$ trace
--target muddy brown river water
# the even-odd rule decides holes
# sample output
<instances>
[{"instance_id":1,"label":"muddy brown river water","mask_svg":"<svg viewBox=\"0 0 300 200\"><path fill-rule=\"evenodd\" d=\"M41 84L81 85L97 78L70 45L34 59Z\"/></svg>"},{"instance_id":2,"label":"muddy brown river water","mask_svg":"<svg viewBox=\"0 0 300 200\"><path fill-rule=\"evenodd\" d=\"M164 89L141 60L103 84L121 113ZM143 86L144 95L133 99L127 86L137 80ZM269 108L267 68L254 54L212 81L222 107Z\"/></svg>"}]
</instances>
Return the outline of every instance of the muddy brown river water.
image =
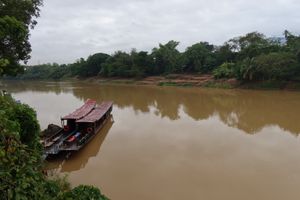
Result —
<instances>
[{"instance_id":1,"label":"muddy brown river water","mask_svg":"<svg viewBox=\"0 0 300 200\"><path fill-rule=\"evenodd\" d=\"M5 87L12 93L13 97L31 106L36 109L41 128L46 128L49 123L60 124L60 117L73 111L89 98L95 99L99 102L106 100L114 100L113 116L114 122L109 122L89 144L79 152L72 154L67 160L62 156L48 163L49 170L56 173L67 174L72 185L86 184L98 186L104 194L114 200L180 200L184 199L207 200L300 200L300 140L298 136L300 132L300 92L276 91L229 90L195 88L184 88L128 85L104 85L82 82L6 82L0 87Z\"/></svg>"}]
</instances>

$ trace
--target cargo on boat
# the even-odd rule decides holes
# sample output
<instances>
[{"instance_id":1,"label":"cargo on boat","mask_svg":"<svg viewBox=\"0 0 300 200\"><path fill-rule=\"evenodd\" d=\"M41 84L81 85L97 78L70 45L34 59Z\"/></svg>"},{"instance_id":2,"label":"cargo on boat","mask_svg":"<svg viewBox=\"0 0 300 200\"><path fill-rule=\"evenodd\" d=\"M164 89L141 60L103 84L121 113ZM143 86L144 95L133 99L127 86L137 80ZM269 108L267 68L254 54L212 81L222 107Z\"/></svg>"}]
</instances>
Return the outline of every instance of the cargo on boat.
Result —
<instances>
[{"instance_id":1,"label":"cargo on boat","mask_svg":"<svg viewBox=\"0 0 300 200\"><path fill-rule=\"evenodd\" d=\"M61 127L56 125L50 124L46 130L42 132L42 144L44 148L44 157L57 154L61 151L76 151L80 149L92 139L99 131L102 128L109 117L112 110L113 103L109 101L110 102L104 102L99 105L96 104L96 101L92 100L87 100L83 106L73 112L61 118Z\"/></svg>"}]
</instances>

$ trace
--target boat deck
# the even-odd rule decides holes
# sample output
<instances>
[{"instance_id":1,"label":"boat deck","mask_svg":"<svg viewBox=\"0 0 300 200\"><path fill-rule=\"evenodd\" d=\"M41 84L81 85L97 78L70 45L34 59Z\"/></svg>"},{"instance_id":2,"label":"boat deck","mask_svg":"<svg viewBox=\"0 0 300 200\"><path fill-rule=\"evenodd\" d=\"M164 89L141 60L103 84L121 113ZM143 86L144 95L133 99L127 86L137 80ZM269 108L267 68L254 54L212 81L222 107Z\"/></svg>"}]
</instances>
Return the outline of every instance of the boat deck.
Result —
<instances>
[{"instance_id":1,"label":"boat deck","mask_svg":"<svg viewBox=\"0 0 300 200\"><path fill-rule=\"evenodd\" d=\"M113 102L109 101L107 102L103 102L99 105L96 104L96 101L92 100L87 100L84 105L72 113L60 119L65 120L75 120L76 126L77 128L71 132L66 132L62 129L58 132L52 135L52 137L48 139L43 141L44 151L44 157L48 157L46 155L57 154L61 151L77 151L87 144L100 130L104 125L107 120L112 109ZM85 127L94 127L89 129L93 132L84 132L88 129L81 129ZM81 137L76 135L81 132L84 136ZM70 138L72 139L70 142Z\"/></svg>"}]
</instances>

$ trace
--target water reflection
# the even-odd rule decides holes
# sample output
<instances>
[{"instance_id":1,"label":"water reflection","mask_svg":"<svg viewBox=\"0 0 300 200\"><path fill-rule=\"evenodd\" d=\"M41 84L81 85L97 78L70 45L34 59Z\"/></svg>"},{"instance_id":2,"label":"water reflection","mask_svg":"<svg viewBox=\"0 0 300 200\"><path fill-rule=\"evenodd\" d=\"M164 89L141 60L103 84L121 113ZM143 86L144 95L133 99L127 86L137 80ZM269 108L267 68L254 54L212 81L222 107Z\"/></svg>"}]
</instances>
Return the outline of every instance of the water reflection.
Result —
<instances>
[{"instance_id":1,"label":"water reflection","mask_svg":"<svg viewBox=\"0 0 300 200\"><path fill-rule=\"evenodd\" d=\"M70 172L80 170L80 169L85 167L88 162L90 158L97 156L101 147L101 146L107 135L113 124L113 117L111 116L105 125L95 137L95 138L88 143L84 148L77 152L73 152L72 154L68 155L66 153L62 153L49 159L48 161L47 168L50 172ZM80 158L82 159L77 159Z\"/></svg>"},{"instance_id":2,"label":"water reflection","mask_svg":"<svg viewBox=\"0 0 300 200\"><path fill-rule=\"evenodd\" d=\"M101 85L92 83L76 82L50 82L39 84L35 82L27 82L23 84L19 82L9 82L4 85L8 90L16 93L20 92L29 91L64 93L72 93L77 97L83 100L90 98L96 99L97 101L108 100L113 100L116 105L121 108L131 107L137 112L141 112L145 113L149 112L151 107L155 107L155 114L160 117L166 117L172 120L180 120L179 109L182 106L185 113L195 120L203 120L215 115L219 117L228 126L237 128L247 133L252 134L256 133L264 127L272 125L277 125L281 128L297 136L300 131L300 126L298 122L298 115L300 112L300 94L296 92L272 91L226 90L191 88L179 88L167 87L169 88L160 87L125 85Z\"/></svg>"},{"instance_id":3,"label":"water reflection","mask_svg":"<svg viewBox=\"0 0 300 200\"><path fill-rule=\"evenodd\" d=\"M6 86L8 90L13 91L13 96L34 107L37 111L39 120L44 128L50 123L59 123L60 116L70 112L81 105L88 98L94 98L99 102L103 100L114 100L113 114L115 119L114 125L107 124L105 129L86 147L66 160L62 159L50 163L50 168L59 172L69 172L69 180L73 185L86 184L98 186L112 199L164 199L168 200L193 199L237 199L250 200L254 199L263 200L267 199L278 200L286 199L295 200L300 198L299 186L300 182L300 139L293 136L299 135L300 126L298 116L300 105L300 92L233 90L226 90L191 88L156 87L125 85L104 85L82 82L51 83L37 82L23 84L10 82Z\"/></svg>"},{"instance_id":4,"label":"water reflection","mask_svg":"<svg viewBox=\"0 0 300 200\"><path fill-rule=\"evenodd\" d=\"M0 88L6 88L12 93L24 92L28 91L43 92L47 92L45 93L51 92L57 94L72 92L72 91L74 87L72 83L66 82L48 82L28 81L2 81L4 82L0 82Z\"/></svg>"},{"instance_id":5,"label":"water reflection","mask_svg":"<svg viewBox=\"0 0 300 200\"><path fill-rule=\"evenodd\" d=\"M257 132L266 126L273 125L277 125L283 129L292 133L298 135L300 131L300 127L298 121L298 115L300 112L300 94L295 92L269 91L253 91L231 90L214 90L194 88L163 88L151 87L129 86L106 86L102 87L92 85L85 88L75 88L73 91L74 95L82 99L93 98L100 100L106 100L111 99L120 107L132 107L135 111L148 112L150 107L154 106L157 110L156 114L161 117L167 117L172 120L180 119L179 112L180 105L184 107L184 112L195 120L203 120L215 115L219 116L222 121L229 126L243 130L244 132L252 134Z\"/></svg>"}]
</instances>

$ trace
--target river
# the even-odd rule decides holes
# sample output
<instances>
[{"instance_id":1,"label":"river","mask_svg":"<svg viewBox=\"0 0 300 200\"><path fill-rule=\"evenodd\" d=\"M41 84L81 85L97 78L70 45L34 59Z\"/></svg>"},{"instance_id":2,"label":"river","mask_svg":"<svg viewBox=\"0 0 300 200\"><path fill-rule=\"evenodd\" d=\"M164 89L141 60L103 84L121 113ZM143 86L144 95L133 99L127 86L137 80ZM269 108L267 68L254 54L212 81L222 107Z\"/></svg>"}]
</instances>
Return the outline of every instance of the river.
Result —
<instances>
[{"instance_id":1,"label":"river","mask_svg":"<svg viewBox=\"0 0 300 200\"><path fill-rule=\"evenodd\" d=\"M86 184L98 186L104 194L114 200L148 200L152 199L169 200L196 199L211 200L267 200L280 200L284 199L295 200L300 198L300 141L298 136L300 132L300 92L278 91L230 90L196 88L185 88L129 85L105 85L78 81L80 82L6 82L0 87L6 87L14 98L33 107L37 112L37 116L43 130L50 123L60 124L60 117L69 113L82 105L84 101L90 98L100 102L104 100L114 100L113 115L114 122L108 122L98 135L82 150L73 154L67 159L63 156L49 162L47 166L52 173L68 174L68 178L72 185Z\"/></svg>"}]
</instances>

